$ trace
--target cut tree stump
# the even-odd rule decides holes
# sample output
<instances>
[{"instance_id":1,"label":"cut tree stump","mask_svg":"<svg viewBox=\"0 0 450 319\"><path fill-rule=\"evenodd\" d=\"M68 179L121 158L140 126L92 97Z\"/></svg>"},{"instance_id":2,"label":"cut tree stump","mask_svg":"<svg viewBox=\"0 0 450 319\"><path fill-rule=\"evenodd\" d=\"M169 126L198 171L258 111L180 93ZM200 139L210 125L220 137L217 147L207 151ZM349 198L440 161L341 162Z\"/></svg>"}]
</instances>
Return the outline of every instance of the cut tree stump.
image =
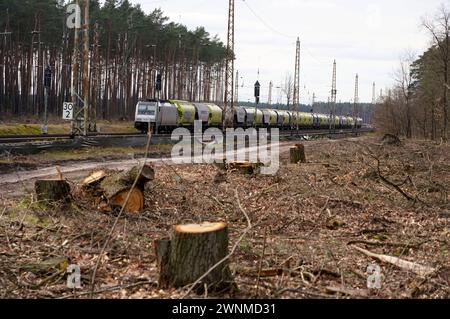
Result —
<instances>
[{"instance_id":1,"label":"cut tree stump","mask_svg":"<svg viewBox=\"0 0 450 319\"><path fill-rule=\"evenodd\" d=\"M127 213L141 213L144 209L145 200L143 192L139 188L135 187L131 192L129 199L124 209ZM126 189L118 193L109 199L109 203L112 207L116 206L121 208L124 207L127 198L129 193L130 193L130 189Z\"/></svg>"},{"instance_id":2,"label":"cut tree stump","mask_svg":"<svg viewBox=\"0 0 450 319\"><path fill-rule=\"evenodd\" d=\"M155 172L152 166L148 164L144 166L140 175L141 166L137 166L127 171L106 171L104 170L91 173L83 182L82 185L86 195L91 197L95 200L99 210L106 213L112 211L116 207L121 208L125 206L124 211L130 213L139 213L144 210L145 202L144 192L146 184L155 178ZM131 193L127 204L125 205L126 200L131 190ZM132 188L136 179L137 181L136 186Z\"/></svg>"},{"instance_id":3,"label":"cut tree stump","mask_svg":"<svg viewBox=\"0 0 450 319\"><path fill-rule=\"evenodd\" d=\"M141 175L137 176L139 174L140 168L139 166L133 167L131 170L111 174L102 180L99 186L103 191L106 197L110 199L122 192L131 189L137 177L138 180L136 186L142 190L144 190L146 184L150 181L154 179L155 174L154 169L149 165L145 165Z\"/></svg>"},{"instance_id":4,"label":"cut tree stump","mask_svg":"<svg viewBox=\"0 0 450 319\"><path fill-rule=\"evenodd\" d=\"M252 163L247 161L239 162L235 161L237 162L228 162L227 161L226 166L228 170L235 170L240 172L244 174L258 174L263 164L259 163Z\"/></svg>"},{"instance_id":5,"label":"cut tree stump","mask_svg":"<svg viewBox=\"0 0 450 319\"><path fill-rule=\"evenodd\" d=\"M103 171L97 171L92 173L86 178L84 180L82 184L82 185L84 188L95 187L95 185L99 183L105 178L109 175L108 174L106 171L102 170Z\"/></svg>"},{"instance_id":6,"label":"cut tree stump","mask_svg":"<svg viewBox=\"0 0 450 319\"><path fill-rule=\"evenodd\" d=\"M159 278L159 284L161 288L180 288L194 283L214 266L228 255L228 227L226 223L205 223L201 224L179 225L174 227L174 232L171 240L164 239L155 242L155 247L160 277ZM228 261L225 261L209 273L195 288L196 293L203 293L206 284L208 292L223 292L227 291L233 287L233 281Z\"/></svg>"},{"instance_id":7,"label":"cut tree stump","mask_svg":"<svg viewBox=\"0 0 450 319\"><path fill-rule=\"evenodd\" d=\"M291 164L306 163L306 161L305 148L303 144L298 144L295 146L290 148L290 160Z\"/></svg>"},{"instance_id":8,"label":"cut tree stump","mask_svg":"<svg viewBox=\"0 0 450 319\"><path fill-rule=\"evenodd\" d=\"M38 201L44 202L50 204L67 203L71 203L71 190L70 186L67 181L58 179L59 180L37 180L35 183L35 189L37 196Z\"/></svg>"},{"instance_id":9,"label":"cut tree stump","mask_svg":"<svg viewBox=\"0 0 450 319\"><path fill-rule=\"evenodd\" d=\"M402 143L399 137L395 135L391 134L385 134L382 140L383 145L387 145L400 146L402 145Z\"/></svg>"}]
</instances>

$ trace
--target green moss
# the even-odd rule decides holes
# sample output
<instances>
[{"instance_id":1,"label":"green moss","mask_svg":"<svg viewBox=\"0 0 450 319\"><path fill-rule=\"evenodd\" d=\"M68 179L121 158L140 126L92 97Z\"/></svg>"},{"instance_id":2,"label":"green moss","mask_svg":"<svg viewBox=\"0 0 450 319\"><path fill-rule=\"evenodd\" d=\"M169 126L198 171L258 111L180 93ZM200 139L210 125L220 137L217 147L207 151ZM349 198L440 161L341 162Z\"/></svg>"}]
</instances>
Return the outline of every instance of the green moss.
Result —
<instances>
[{"instance_id":1,"label":"green moss","mask_svg":"<svg viewBox=\"0 0 450 319\"><path fill-rule=\"evenodd\" d=\"M251 254L253 250L253 246L251 242L246 240L244 240L240 243L239 247L242 253L247 254Z\"/></svg>"},{"instance_id":2,"label":"green moss","mask_svg":"<svg viewBox=\"0 0 450 319\"><path fill-rule=\"evenodd\" d=\"M20 135L39 135L42 133L41 130L42 124L2 124L0 127L0 136L13 135L11 136ZM111 122L101 122L97 125L99 132L104 133L137 133L135 128L133 122L110 123ZM57 124L50 124L48 128L49 130L49 134L70 134L70 122L65 123Z\"/></svg>"}]
</instances>

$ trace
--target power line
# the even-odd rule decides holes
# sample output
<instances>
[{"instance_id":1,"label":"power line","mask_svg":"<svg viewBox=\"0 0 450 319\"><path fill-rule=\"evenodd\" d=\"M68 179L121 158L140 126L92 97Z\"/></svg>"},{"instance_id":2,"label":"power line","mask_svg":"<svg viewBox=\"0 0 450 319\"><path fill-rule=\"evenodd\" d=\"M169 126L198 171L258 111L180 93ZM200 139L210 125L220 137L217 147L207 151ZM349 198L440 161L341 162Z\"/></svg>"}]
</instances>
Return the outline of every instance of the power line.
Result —
<instances>
[{"instance_id":1,"label":"power line","mask_svg":"<svg viewBox=\"0 0 450 319\"><path fill-rule=\"evenodd\" d=\"M274 28L256 13L250 6L247 2L246 0L242 0L242 1L247 7L254 16L270 30L275 33L281 36L286 38L293 39L296 37L294 36L288 35L283 33L279 31Z\"/></svg>"}]
</instances>

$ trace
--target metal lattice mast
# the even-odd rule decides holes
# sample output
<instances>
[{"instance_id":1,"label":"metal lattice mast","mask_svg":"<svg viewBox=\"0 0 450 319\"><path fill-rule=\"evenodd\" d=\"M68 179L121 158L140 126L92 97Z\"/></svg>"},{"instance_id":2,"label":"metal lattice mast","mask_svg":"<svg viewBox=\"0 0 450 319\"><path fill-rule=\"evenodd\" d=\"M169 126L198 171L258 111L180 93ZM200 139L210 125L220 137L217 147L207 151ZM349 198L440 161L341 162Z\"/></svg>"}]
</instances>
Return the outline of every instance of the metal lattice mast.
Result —
<instances>
[{"instance_id":1,"label":"metal lattice mast","mask_svg":"<svg viewBox=\"0 0 450 319\"><path fill-rule=\"evenodd\" d=\"M356 74L355 83L355 92L354 101L353 112L353 116L355 125L356 127L356 119L358 115L359 94L359 78L358 74Z\"/></svg>"},{"instance_id":2,"label":"metal lattice mast","mask_svg":"<svg viewBox=\"0 0 450 319\"><path fill-rule=\"evenodd\" d=\"M78 120L78 112L79 108L77 107L78 103L78 95L79 67L79 43L80 45L79 37L79 33L78 22L74 29L74 41L72 61L72 71L71 90L72 102L74 106L75 116L74 114L74 119L72 122L72 129L71 133L74 134L79 133L80 127ZM76 0L77 9L79 7L79 0ZM79 22L81 21L76 21Z\"/></svg>"},{"instance_id":3,"label":"metal lattice mast","mask_svg":"<svg viewBox=\"0 0 450 319\"><path fill-rule=\"evenodd\" d=\"M298 110L298 109L300 105L300 39L298 38L297 37L296 48L295 70L294 84L293 105L293 110Z\"/></svg>"},{"instance_id":4,"label":"metal lattice mast","mask_svg":"<svg viewBox=\"0 0 450 319\"><path fill-rule=\"evenodd\" d=\"M312 99L312 111L314 114L314 109L316 100L316 96L314 92L313 94Z\"/></svg>"},{"instance_id":5,"label":"metal lattice mast","mask_svg":"<svg viewBox=\"0 0 450 319\"><path fill-rule=\"evenodd\" d=\"M226 128L232 126L233 122L234 102L234 61L235 57L234 50L234 34L235 26L234 22L235 14L235 0L229 0L228 28L227 43L226 69L225 80L224 112L223 127Z\"/></svg>"},{"instance_id":6,"label":"metal lattice mast","mask_svg":"<svg viewBox=\"0 0 450 319\"><path fill-rule=\"evenodd\" d=\"M239 101L239 72L237 69L236 73L235 88L234 97L235 95L235 105L238 105Z\"/></svg>"},{"instance_id":7,"label":"metal lattice mast","mask_svg":"<svg viewBox=\"0 0 450 319\"><path fill-rule=\"evenodd\" d=\"M336 106L337 96L337 67L336 60L334 60L333 67L332 87L331 94L331 101L330 99L331 105L331 118L330 129L335 129Z\"/></svg>"},{"instance_id":8,"label":"metal lattice mast","mask_svg":"<svg viewBox=\"0 0 450 319\"><path fill-rule=\"evenodd\" d=\"M376 102L376 84L374 81L373 85L372 100L372 104L375 104Z\"/></svg>"},{"instance_id":9,"label":"metal lattice mast","mask_svg":"<svg viewBox=\"0 0 450 319\"><path fill-rule=\"evenodd\" d=\"M273 82L271 81L269 85L269 89L268 104L271 105L272 103L272 98L273 86Z\"/></svg>"},{"instance_id":10,"label":"metal lattice mast","mask_svg":"<svg viewBox=\"0 0 450 319\"><path fill-rule=\"evenodd\" d=\"M90 57L90 46L89 33L90 19L89 15L90 11L90 0L84 0L84 7L85 11L84 18L84 25L83 29L84 33L83 38L84 42L83 53L83 88L84 110L84 136L87 136L91 128L90 125L90 102L89 98L90 92L89 69Z\"/></svg>"}]
</instances>

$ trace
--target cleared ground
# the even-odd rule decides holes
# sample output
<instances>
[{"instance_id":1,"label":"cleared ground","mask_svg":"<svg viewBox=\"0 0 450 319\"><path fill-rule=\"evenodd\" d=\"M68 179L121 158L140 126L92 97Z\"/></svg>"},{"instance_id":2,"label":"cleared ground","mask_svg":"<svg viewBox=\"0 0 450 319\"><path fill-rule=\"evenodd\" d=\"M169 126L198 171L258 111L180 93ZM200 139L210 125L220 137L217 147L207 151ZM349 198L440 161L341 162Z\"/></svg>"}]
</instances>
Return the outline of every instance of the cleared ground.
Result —
<instances>
[{"instance_id":1,"label":"cleared ground","mask_svg":"<svg viewBox=\"0 0 450 319\"><path fill-rule=\"evenodd\" d=\"M376 137L335 141L306 142L308 164L289 165L284 151L282 167L276 176L251 176L232 171L224 172L215 166L205 165L172 166L162 161L156 166L157 178L146 190L147 209L144 214L124 217L120 220L97 274L96 298L171 298L183 296L186 290L159 290L156 284L157 273L153 247L154 240L168 235L173 224L209 221L227 221L230 227L231 245L235 243L247 226L245 214L251 218L252 228L230 260L238 288L232 297L291 298L450 298L450 259L449 252L450 230L450 146L417 141L404 143L400 146L383 145ZM0 213L0 297L60 298L88 297L91 273L116 216L102 214L85 201L77 184L79 173L73 180L75 204L64 210L46 209L30 194L19 197L3 196ZM382 289L368 290L366 269L374 261L356 250L355 246L435 268L435 273L425 278L392 265L378 262L382 270ZM64 267L69 263L81 265L84 288L74 294L65 286Z\"/></svg>"}]
</instances>

